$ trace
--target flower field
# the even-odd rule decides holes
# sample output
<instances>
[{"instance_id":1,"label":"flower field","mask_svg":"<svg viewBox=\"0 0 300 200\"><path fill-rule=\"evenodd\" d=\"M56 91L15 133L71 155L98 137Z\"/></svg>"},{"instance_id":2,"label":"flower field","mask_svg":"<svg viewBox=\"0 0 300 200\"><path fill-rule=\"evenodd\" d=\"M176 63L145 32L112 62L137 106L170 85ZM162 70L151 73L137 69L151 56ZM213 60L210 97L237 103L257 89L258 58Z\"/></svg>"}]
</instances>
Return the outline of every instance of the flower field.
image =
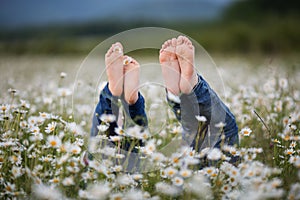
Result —
<instances>
[{"instance_id":1,"label":"flower field","mask_svg":"<svg viewBox=\"0 0 300 200\"><path fill-rule=\"evenodd\" d=\"M160 150L169 143L180 138L181 127L179 123L169 109L162 118L162 112L166 107L166 100L161 98L153 99L153 94L160 94L146 87L141 89L146 101L146 109L149 119L149 130L142 130L136 127L118 129L118 136L110 137L105 135L107 128L105 123L99 127L99 134L96 138L96 143L93 148L94 159L89 161L89 167L83 161L84 154L88 149L91 120L95 104L95 91L89 79L78 80L74 91L74 78L81 58L32 58L28 57L14 58L1 58L0 116L0 199L109 199L113 200L128 199L189 199L300 199L300 72L299 63L291 64L277 62L269 64L265 62L259 66L239 60L235 62L220 61L220 72L224 82L225 92L219 94L235 115L239 128L240 146L232 147L223 145L221 149L203 149L200 153L188 148L178 148L169 153L164 153ZM124 157L117 145L113 147L100 145L108 141L121 142L127 138L142 138L145 145L137 149L140 156L151 164L152 169L127 173L123 165L115 161ZM240 157L240 161L234 165L227 162L229 154ZM212 164L200 167L204 157ZM114 120L112 116L101 116L109 120ZM196 116L201 124L204 117ZM96 156L103 152L104 157Z\"/></svg>"}]
</instances>

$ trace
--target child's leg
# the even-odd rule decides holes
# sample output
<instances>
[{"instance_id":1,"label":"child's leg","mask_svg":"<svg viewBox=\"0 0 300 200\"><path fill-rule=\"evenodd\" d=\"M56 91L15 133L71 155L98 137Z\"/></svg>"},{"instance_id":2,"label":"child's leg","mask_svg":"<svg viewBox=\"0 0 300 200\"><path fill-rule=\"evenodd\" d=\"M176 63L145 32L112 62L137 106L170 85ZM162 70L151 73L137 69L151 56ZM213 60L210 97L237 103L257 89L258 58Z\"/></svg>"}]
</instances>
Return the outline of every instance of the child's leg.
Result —
<instances>
[{"instance_id":1,"label":"child's leg","mask_svg":"<svg viewBox=\"0 0 300 200\"><path fill-rule=\"evenodd\" d=\"M95 110L93 117L92 125L90 134L92 138L93 137L97 136L99 132L98 127L102 122L100 118L103 114L111 114L115 116L116 120L109 123L109 127L108 132L109 136L116 135L115 130L117 126L118 114L119 114L118 99L121 99L127 109L130 116L137 125L143 126L147 126L147 119L145 111L144 100L143 96L138 92L138 81L133 83L129 81L135 77L134 81L135 80L139 80L139 64L135 61L134 63L124 67L123 62L124 57L122 51L122 45L119 43L114 43L105 55L107 76L108 76L108 83L105 87L101 92L98 103ZM124 73L128 72L126 77L124 77ZM92 155L89 155L90 160L91 159ZM87 158L85 157L86 163L87 165ZM125 86L124 91L123 90L123 85Z\"/></svg>"},{"instance_id":2,"label":"child's leg","mask_svg":"<svg viewBox=\"0 0 300 200\"><path fill-rule=\"evenodd\" d=\"M180 115L175 113L178 119L182 121L183 128L194 140L195 138L194 130L198 130L198 123L195 117L197 115L205 116L210 129L210 137L206 136L206 139L200 144L198 144L199 150L205 147L220 147L218 144L220 133L220 129L214 126L221 121L226 124L223 129L226 138L230 138L238 135L238 130L234 116L217 95L209 86L207 82L200 76L196 74L193 64L194 64L194 47L187 37L179 36L177 40L176 53L178 60L181 74L180 79L180 90L182 94L180 97L181 103L176 103L169 99L168 100L174 111L180 110ZM196 144L196 142L191 143L190 139L187 135L188 140L188 144ZM237 144L239 140L235 140L233 144ZM224 140L227 141L231 141L230 145L233 140Z\"/></svg>"},{"instance_id":3,"label":"child's leg","mask_svg":"<svg viewBox=\"0 0 300 200\"><path fill-rule=\"evenodd\" d=\"M129 60L132 62L130 62L124 66L124 95L125 103L123 100L123 105L126 113L134 123L134 124L145 127L149 124L148 123L147 118L145 110L145 102L143 97L139 91L139 74L140 66L138 62L134 59L127 56L125 56L125 60Z\"/></svg>"}]
</instances>

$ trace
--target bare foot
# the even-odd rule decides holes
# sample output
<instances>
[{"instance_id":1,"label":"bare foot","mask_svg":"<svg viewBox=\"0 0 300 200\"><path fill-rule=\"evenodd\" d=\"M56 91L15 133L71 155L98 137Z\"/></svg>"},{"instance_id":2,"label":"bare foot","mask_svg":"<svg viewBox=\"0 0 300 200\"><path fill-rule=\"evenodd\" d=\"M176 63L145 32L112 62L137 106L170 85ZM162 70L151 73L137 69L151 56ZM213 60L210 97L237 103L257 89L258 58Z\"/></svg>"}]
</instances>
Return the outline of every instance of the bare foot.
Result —
<instances>
[{"instance_id":1,"label":"bare foot","mask_svg":"<svg viewBox=\"0 0 300 200\"><path fill-rule=\"evenodd\" d=\"M197 75L194 69L194 47L191 42L187 37L183 36L179 36L177 39L176 53L179 63L181 74L179 86L182 93L188 94L192 91L193 87L197 84L198 80Z\"/></svg>"},{"instance_id":2,"label":"bare foot","mask_svg":"<svg viewBox=\"0 0 300 200\"><path fill-rule=\"evenodd\" d=\"M140 66L138 62L132 58L128 56L124 56L124 93L125 101L130 105L135 104L138 99L139 79L139 74Z\"/></svg>"},{"instance_id":3,"label":"bare foot","mask_svg":"<svg viewBox=\"0 0 300 200\"><path fill-rule=\"evenodd\" d=\"M105 56L106 71L108 78L109 85L109 89L114 96L120 96L123 92L123 48L121 44L122 43L116 42L118 43L113 44L109 50L107 52Z\"/></svg>"},{"instance_id":4,"label":"bare foot","mask_svg":"<svg viewBox=\"0 0 300 200\"><path fill-rule=\"evenodd\" d=\"M162 70L162 74L164 79L167 90L175 95L179 96L180 90L179 86L180 78L180 69L178 61L176 55L176 44L177 46L176 38L172 38L174 39L168 40L163 44L161 49L160 52L159 58Z\"/></svg>"}]
</instances>

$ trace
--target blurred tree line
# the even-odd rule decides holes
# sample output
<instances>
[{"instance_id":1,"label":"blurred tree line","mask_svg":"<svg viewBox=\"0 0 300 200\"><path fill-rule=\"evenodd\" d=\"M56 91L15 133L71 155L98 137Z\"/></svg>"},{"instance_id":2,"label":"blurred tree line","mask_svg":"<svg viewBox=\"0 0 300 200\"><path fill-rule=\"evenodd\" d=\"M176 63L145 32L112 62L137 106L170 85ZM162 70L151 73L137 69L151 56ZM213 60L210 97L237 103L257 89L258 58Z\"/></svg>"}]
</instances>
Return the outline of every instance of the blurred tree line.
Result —
<instances>
[{"instance_id":1,"label":"blurred tree line","mask_svg":"<svg viewBox=\"0 0 300 200\"><path fill-rule=\"evenodd\" d=\"M242 54L255 53L265 54L274 53L298 53L300 49L300 1L294 0L285 1L281 0L238 0L229 5L218 20L205 22L201 21L182 21L163 23L148 21L136 21L128 23L121 22L116 19L95 21L84 24L72 25L61 24L44 27L33 27L19 30L9 31L0 31L0 54L9 53L18 54L35 53L50 54L67 53L71 54L78 53L87 53L100 42L108 37L120 32L128 29L146 26L155 26L173 29L182 32L196 40L206 49L210 52L214 52L223 54L230 53L238 53Z\"/></svg>"}]
</instances>

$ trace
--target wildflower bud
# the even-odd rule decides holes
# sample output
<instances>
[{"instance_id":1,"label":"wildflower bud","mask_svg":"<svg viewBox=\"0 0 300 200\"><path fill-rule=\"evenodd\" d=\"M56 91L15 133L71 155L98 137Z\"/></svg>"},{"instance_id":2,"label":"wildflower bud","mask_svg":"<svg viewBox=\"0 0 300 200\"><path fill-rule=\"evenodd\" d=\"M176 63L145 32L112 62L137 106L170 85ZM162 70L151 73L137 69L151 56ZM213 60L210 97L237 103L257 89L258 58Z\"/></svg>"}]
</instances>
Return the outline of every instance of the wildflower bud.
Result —
<instances>
[{"instance_id":1,"label":"wildflower bud","mask_svg":"<svg viewBox=\"0 0 300 200\"><path fill-rule=\"evenodd\" d=\"M13 94L17 93L17 90L15 89L9 88L8 91L9 93Z\"/></svg>"},{"instance_id":2,"label":"wildflower bud","mask_svg":"<svg viewBox=\"0 0 300 200\"><path fill-rule=\"evenodd\" d=\"M68 75L64 72L62 72L61 71L60 76L62 79L66 77Z\"/></svg>"}]
</instances>

